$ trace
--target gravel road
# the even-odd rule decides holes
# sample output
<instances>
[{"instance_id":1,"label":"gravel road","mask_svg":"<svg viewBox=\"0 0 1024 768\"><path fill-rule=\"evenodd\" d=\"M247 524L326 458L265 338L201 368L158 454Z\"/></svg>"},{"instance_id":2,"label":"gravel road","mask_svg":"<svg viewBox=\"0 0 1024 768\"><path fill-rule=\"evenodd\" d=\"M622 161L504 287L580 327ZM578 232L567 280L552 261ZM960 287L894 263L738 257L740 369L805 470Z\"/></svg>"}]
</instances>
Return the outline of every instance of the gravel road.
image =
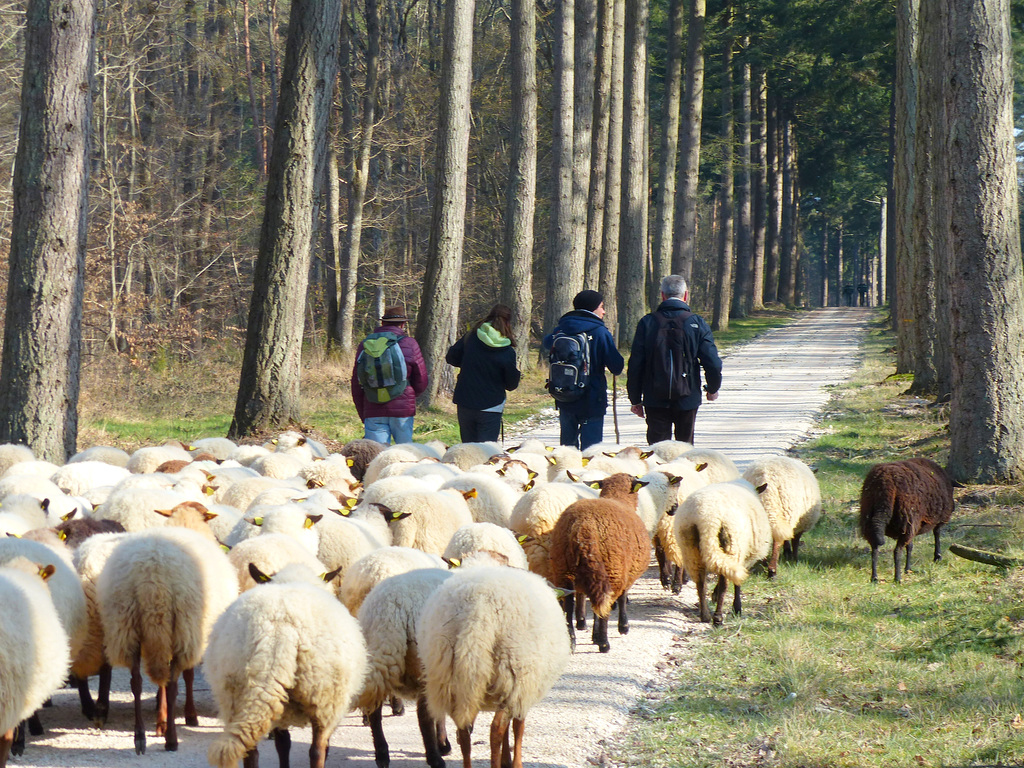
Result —
<instances>
[{"instance_id":1,"label":"gravel road","mask_svg":"<svg viewBox=\"0 0 1024 768\"><path fill-rule=\"evenodd\" d=\"M696 621L696 596L690 584L677 597L663 592L652 568L630 592L630 634L618 636L611 621L611 652L601 655L589 641L589 632L578 633L578 648L561 680L527 718L524 741L524 763L530 766L578 768L602 764L605 746L622 730L632 709L647 696L670 685L671 669L665 658L671 646L697 642L706 628ZM855 368L859 346L872 313L855 308L815 310L793 325L768 332L756 340L733 349L725 359L723 388L719 399L700 408L695 443L726 451L741 467L758 455L782 452L805 436L829 398L827 387L846 380ZM42 715L46 734L30 739L24 756L10 759L10 765L47 767L132 766L197 768L207 765L206 748L219 727L210 691L200 673L195 677L201 724L196 728L179 726L180 750L169 754L150 729L148 754L137 756L134 751L132 706L126 670L115 670L110 720L102 731L89 726L79 712L77 694L69 689L58 692ZM335 732L327 763L328 767L374 768L371 736L357 715L350 715ZM384 728L390 743L393 768L425 766L413 705L403 717L385 716ZM617 399L621 443L644 443L644 422L629 413L623 386ZM474 766L489 765L489 713L479 717L474 736ZM310 735L308 730L293 730L292 764L305 765ZM529 433L557 444L557 423L541 423ZM278 764L271 742L260 747L264 766ZM146 713L154 712L154 690L147 684ZM614 440L611 413L606 420L606 439ZM448 765L459 765L457 745Z\"/></svg>"}]
</instances>

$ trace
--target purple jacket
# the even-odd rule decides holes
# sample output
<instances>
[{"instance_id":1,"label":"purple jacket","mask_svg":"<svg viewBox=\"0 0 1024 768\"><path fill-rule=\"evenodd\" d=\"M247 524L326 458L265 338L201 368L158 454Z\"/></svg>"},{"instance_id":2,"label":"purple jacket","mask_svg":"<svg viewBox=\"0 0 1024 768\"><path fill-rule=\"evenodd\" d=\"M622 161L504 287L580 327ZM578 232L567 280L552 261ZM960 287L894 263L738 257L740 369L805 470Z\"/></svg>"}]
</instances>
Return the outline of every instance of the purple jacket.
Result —
<instances>
[{"instance_id":1,"label":"purple jacket","mask_svg":"<svg viewBox=\"0 0 1024 768\"><path fill-rule=\"evenodd\" d=\"M374 332L392 332L401 336L398 343L406 362L409 385L401 395L386 403L375 403L366 399L357 377L355 363L351 377L351 395L361 422L370 417L403 417L414 416L416 411L416 397L427 389L428 379L426 366L419 346L415 339L406 335L402 329L394 325L380 325ZM356 360L364 347L361 341L356 352Z\"/></svg>"}]
</instances>

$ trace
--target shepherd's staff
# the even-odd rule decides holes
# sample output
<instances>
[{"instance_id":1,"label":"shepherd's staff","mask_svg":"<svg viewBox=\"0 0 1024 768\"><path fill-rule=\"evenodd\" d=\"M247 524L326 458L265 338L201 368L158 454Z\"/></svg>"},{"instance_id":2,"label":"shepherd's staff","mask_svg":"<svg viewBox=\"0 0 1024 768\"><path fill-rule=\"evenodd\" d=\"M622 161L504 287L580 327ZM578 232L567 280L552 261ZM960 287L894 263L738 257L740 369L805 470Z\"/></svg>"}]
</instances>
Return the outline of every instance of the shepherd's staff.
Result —
<instances>
[{"instance_id":1,"label":"shepherd's staff","mask_svg":"<svg viewBox=\"0 0 1024 768\"><path fill-rule=\"evenodd\" d=\"M613 420L615 433L616 443L620 445L620 436L617 412L617 376L613 373Z\"/></svg>"}]
</instances>

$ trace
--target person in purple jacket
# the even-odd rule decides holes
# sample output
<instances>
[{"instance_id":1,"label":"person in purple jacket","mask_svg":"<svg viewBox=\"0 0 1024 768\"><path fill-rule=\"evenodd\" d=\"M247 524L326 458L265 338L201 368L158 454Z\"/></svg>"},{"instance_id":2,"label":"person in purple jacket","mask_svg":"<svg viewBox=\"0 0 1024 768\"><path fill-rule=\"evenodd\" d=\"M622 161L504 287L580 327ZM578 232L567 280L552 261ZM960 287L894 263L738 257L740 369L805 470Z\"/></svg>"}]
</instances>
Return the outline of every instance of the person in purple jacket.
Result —
<instances>
[{"instance_id":1,"label":"person in purple jacket","mask_svg":"<svg viewBox=\"0 0 1024 768\"><path fill-rule=\"evenodd\" d=\"M427 389L428 381L427 369L418 343L404 332L408 318L403 304L397 304L386 309L374 333L390 332L400 336L398 344L406 363L408 384L404 391L387 402L377 403L367 398L358 379L356 366L364 345L361 341L356 352L356 363L353 368L351 379L351 393L358 415L364 425L364 438L375 440L386 445L393 439L395 443L409 443L413 441L413 425L416 408L416 397Z\"/></svg>"}]
</instances>

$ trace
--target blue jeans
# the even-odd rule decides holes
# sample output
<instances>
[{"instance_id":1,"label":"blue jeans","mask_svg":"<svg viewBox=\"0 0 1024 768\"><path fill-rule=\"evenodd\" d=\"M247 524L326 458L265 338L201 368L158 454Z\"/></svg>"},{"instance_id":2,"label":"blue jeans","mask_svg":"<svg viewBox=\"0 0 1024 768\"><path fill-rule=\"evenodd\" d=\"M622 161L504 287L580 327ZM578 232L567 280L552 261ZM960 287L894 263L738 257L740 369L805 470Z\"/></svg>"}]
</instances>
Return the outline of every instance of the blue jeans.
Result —
<instances>
[{"instance_id":1,"label":"blue jeans","mask_svg":"<svg viewBox=\"0 0 1024 768\"><path fill-rule=\"evenodd\" d=\"M603 440L604 413L596 416L587 416L574 413L563 409L559 409L560 435L560 445L574 446L582 450Z\"/></svg>"},{"instance_id":2,"label":"blue jeans","mask_svg":"<svg viewBox=\"0 0 1024 768\"><path fill-rule=\"evenodd\" d=\"M392 437L396 444L413 442L413 428L414 416L406 417L368 417L364 420L365 438L377 441L386 445L390 444Z\"/></svg>"}]
</instances>

